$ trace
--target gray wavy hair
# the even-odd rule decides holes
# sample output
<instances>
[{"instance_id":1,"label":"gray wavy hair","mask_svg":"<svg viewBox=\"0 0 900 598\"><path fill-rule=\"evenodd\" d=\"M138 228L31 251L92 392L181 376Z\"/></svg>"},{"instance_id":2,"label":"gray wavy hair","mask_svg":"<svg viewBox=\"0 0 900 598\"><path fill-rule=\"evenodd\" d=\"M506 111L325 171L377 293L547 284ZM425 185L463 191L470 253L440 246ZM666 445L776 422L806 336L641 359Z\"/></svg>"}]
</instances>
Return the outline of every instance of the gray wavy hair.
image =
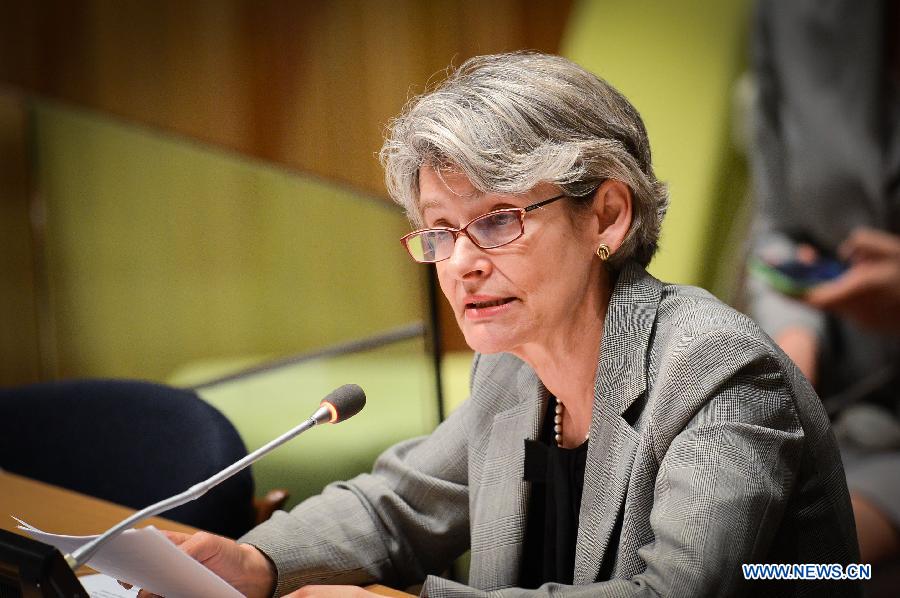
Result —
<instances>
[{"instance_id":1,"label":"gray wavy hair","mask_svg":"<svg viewBox=\"0 0 900 598\"><path fill-rule=\"evenodd\" d=\"M380 155L390 196L403 207L414 226L423 226L419 205L419 169L424 166L456 170L464 174L478 191L511 194L525 193L541 182L555 184L572 197L590 199L592 192L607 178L627 183L633 194L633 223L621 248L610 258L610 264L617 267L630 258L646 266L657 249L661 225L668 205L667 186L654 176L648 137L639 113L624 96L602 79L563 57L527 52L480 56L467 60L436 88L410 100L400 115L391 122Z\"/></svg>"}]
</instances>

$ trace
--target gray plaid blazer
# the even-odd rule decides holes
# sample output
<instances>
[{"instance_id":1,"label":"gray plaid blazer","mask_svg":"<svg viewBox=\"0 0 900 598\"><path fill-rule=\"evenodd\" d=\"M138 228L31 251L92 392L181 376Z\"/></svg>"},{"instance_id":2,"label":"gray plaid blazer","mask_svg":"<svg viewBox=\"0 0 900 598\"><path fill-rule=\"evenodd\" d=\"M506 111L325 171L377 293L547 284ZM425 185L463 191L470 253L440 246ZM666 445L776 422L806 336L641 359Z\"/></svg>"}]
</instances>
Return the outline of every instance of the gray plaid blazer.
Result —
<instances>
[{"instance_id":1,"label":"gray plaid blazer","mask_svg":"<svg viewBox=\"0 0 900 598\"><path fill-rule=\"evenodd\" d=\"M754 323L698 288L662 284L636 265L627 265L619 275L607 314L597 377L580 518L573 587L549 583L536 590L516 589L530 486L523 479L524 439L536 439L549 395L532 369L510 354L475 356L470 398L430 435L394 446L378 458L372 473L330 486L289 513L280 512L241 539L258 547L277 565L279 595L309 583L364 584L379 581L399 588L425 579L422 596L728 596L765 591L773 595L856 595L860 588L852 582L744 582L741 563L847 563L859 560L854 523L839 453L820 402L806 380ZM434 576L470 547L471 563L468 586Z\"/></svg>"}]
</instances>

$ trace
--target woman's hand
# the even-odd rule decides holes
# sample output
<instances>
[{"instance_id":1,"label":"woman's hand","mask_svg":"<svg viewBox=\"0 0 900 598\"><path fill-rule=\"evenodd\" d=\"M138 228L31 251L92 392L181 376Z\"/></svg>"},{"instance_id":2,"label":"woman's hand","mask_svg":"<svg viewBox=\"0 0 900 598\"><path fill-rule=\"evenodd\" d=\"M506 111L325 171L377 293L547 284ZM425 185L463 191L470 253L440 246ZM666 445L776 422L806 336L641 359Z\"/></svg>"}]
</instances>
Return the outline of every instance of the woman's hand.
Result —
<instances>
[{"instance_id":1,"label":"woman's hand","mask_svg":"<svg viewBox=\"0 0 900 598\"><path fill-rule=\"evenodd\" d=\"M877 331L900 334L900 236L873 229L857 229L840 247L840 254L851 263L850 268L838 278L812 288L803 298L805 302L814 307L841 315Z\"/></svg>"},{"instance_id":2,"label":"woman's hand","mask_svg":"<svg viewBox=\"0 0 900 598\"><path fill-rule=\"evenodd\" d=\"M275 586L276 572L273 564L256 548L247 544L239 544L233 540L205 532L198 532L192 535L177 532L163 531L164 534L184 552L214 572L244 595L252 598L259 597L263 598L271 596ZM143 590L138 593L138 598L149 598L155 595ZM131 586L123 583L126 588Z\"/></svg>"}]
</instances>

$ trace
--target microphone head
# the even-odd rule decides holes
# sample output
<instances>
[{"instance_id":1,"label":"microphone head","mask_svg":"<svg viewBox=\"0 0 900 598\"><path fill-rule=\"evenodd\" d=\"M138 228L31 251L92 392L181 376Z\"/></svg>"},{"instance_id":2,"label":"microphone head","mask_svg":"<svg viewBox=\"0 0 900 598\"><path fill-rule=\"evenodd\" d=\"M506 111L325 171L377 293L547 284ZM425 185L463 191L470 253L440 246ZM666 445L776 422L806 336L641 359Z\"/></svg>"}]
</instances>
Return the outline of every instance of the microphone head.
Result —
<instances>
[{"instance_id":1,"label":"microphone head","mask_svg":"<svg viewBox=\"0 0 900 598\"><path fill-rule=\"evenodd\" d=\"M330 411L331 415L330 423L338 423L347 419L358 413L365 405L366 401L366 397L362 388L355 384L346 384L333 391L321 401L320 406L324 406Z\"/></svg>"}]
</instances>

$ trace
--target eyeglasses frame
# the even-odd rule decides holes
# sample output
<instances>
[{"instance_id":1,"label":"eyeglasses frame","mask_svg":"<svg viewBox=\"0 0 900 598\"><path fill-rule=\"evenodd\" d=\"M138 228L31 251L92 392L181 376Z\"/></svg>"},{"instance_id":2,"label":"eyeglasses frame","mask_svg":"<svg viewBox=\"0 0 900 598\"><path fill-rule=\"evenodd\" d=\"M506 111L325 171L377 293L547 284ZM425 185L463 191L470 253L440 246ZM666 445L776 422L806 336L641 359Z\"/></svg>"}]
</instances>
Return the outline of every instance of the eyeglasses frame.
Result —
<instances>
[{"instance_id":1,"label":"eyeglasses frame","mask_svg":"<svg viewBox=\"0 0 900 598\"><path fill-rule=\"evenodd\" d=\"M451 258L452 254L439 260L429 261L419 261L411 253L407 244L409 238L430 231L444 231L452 233L454 245L460 235L465 235L475 246L485 250L497 248L512 243L524 235L525 214L566 197L573 197L568 194L564 193L521 208L502 208L487 212L471 220L461 228L447 227L430 227L415 230L401 237L400 242L415 262L428 264L435 263ZM495 214L506 212L515 212L519 214L520 231L518 235L506 242L485 247L468 234L467 230L474 222Z\"/></svg>"}]
</instances>

